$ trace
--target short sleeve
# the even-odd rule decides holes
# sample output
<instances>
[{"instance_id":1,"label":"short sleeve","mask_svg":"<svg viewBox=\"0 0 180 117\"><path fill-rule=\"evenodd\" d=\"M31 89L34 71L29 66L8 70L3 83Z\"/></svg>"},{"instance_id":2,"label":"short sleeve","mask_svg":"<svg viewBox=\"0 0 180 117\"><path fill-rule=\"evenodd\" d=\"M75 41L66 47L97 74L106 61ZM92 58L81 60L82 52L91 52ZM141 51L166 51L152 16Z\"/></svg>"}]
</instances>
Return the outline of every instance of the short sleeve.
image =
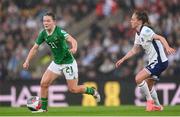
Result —
<instances>
[{"instance_id":1,"label":"short sleeve","mask_svg":"<svg viewBox=\"0 0 180 117\"><path fill-rule=\"evenodd\" d=\"M153 40L153 35L155 34L153 30L150 28L146 26L144 26L141 32L141 38L145 39L143 40L149 41Z\"/></svg>"},{"instance_id":2,"label":"short sleeve","mask_svg":"<svg viewBox=\"0 0 180 117\"><path fill-rule=\"evenodd\" d=\"M41 31L38 36L35 42L36 44L41 45L44 41L44 36L43 32L45 31Z\"/></svg>"},{"instance_id":3,"label":"short sleeve","mask_svg":"<svg viewBox=\"0 0 180 117\"><path fill-rule=\"evenodd\" d=\"M69 35L67 32L61 29L60 32L60 34L65 38L63 39L67 39Z\"/></svg>"}]
</instances>

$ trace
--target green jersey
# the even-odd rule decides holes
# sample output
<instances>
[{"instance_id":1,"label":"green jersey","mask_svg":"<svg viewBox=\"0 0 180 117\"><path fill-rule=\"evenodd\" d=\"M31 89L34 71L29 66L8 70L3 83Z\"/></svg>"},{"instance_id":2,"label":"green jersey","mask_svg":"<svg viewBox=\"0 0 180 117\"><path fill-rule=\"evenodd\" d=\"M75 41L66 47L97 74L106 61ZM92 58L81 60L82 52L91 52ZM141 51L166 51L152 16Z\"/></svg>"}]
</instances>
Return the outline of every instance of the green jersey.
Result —
<instances>
[{"instance_id":1,"label":"green jersey","mask_svg":"<svg viewBox=\"0 0 180 117\"><path fill-rule=\"evenodd\" d=\"M50 47L53 57L54 62L57 64L68 64L73 62L74 58L72 54L69 50L67 42L68 33L67 33L59 27L57 26L56 26L53 32L51 33L53 34L48 34L46 30L45 29L39 33L39 35L36 40L36 44L40 45L45 41Z\"/></svg>"}]
</instances>

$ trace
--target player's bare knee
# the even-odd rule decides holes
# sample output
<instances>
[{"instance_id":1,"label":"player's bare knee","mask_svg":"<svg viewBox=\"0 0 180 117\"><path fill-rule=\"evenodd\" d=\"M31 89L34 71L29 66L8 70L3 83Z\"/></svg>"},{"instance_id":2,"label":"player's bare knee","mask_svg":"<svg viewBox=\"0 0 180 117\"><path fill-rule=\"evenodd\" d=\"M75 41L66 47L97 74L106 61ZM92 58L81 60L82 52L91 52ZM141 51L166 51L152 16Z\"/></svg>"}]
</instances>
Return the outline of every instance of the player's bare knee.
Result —
<instances>
[{"instance_id":1,"label":"player's bare knee","mask_svg":"<svg viewBox=\"0 0 180 117\"><path fill-rule=\"evenodd\" d=\"M142 81L137 75L135 78L135 80L136 84L140 84Z\"/></svg>"}]
</instances>

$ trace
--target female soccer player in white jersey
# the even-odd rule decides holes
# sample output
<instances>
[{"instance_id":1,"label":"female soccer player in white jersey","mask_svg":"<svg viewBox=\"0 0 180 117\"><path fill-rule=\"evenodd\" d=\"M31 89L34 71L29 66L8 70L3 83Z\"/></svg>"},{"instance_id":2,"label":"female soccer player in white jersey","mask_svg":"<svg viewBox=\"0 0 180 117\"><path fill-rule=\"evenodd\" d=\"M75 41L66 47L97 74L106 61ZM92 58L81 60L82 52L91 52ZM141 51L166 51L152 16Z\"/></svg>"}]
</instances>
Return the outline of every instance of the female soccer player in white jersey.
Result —
<instances>
[{"instance_id":1,"label":"female soccer player in white jersey","mask_svg":"<svg viewBox=\"0 0 180 117\"><path fill-rule=\"evenodd\" d=\"M41 81L40 85L41 87L41 96L42 106L40 110L36 111L34 111L34 113L39 112L45 112L47 111L48 99L48 88L55 79L62 73L64 73L67 83L68 89L73 93L84 93L89 94L94 96L97 102L101 101L100 100L100 96L98 92L93 88L91 87L87 87L83 85L78 85L78 70L76 61L73 56L72 54L76 52L77 50L77 43L75 39L69 34L56 25L55 16L53 13L47 13L43 16L43 20L44 30L40 31L39 35L36 40L34 45L31 49L23 65L23 68L28 69L29 67L30 62L32 59L37 53L39 46L44 42L48 45L49 45L53 58L53 59L49 66L43 75ZM68 47L67 43L71 44L71 48Z\"/></svg>"},{"instance_id":2,"label":"female soccer player in white jersey","mask_svg":"<svg viewBox=\"0 0 180 117\"><path fill-rule=\"evenodd\" d=\"M144 49L146 54L148 57L148 65L144 68L136 75L135 80L143 95L145 95L147 101L146 110L147 111L162 111L163 109L164 108L160 105L156 91L153 86L155 82L155 81L159 80L159 77L162 72L167 68L168 64L168 60L166 56L166 52L168 54L174 54L175 50L174 49L170 47L165 38L160 35L156 34L148 25L149 25L149 21L148 16L144 11L135 11L132 16L131 20L131 24L132 28L136 29L135 39L133 48L122 58L116 62L116 67L118 67L125 61L135 55L139 52L140 48Z\"/></svg>"}]
</instances>

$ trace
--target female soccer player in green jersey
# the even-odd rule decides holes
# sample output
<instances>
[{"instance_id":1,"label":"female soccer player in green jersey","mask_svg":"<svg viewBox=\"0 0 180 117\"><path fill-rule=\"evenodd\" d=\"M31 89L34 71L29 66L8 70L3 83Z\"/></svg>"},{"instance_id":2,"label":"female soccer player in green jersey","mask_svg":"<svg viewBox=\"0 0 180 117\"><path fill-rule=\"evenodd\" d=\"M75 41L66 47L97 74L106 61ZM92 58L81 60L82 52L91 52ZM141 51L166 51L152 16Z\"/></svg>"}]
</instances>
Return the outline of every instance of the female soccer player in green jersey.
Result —
<instances>
[{"instance_id":1,"label":"female soccer player in green jersey","mask_svg":"<svg viewBox=\"0 0 180 117\"><path fill-rule=\"evenodd\" d=\"M46 13L43 17L43 22L44 30L42 30L36 40L34 45L31 49L23 65L24 70L29 68L30 61L32 60L32 59L37 53L39 46L44 42L46 42L49 46L52 53L53 59L49 66L43 75L41 81L40 85L41 87L41 92L42 108L35 112L45 112L47 111L48 97L48 88L53 81L63 72L67 81L68 88L70 92L75 93L84 93L92 95L96 100L98 103L100 100L100 96L98 92L94 88L83 86L85 85L78 85L78 70L76 61L73 56L72 54L74 54L77 50L77 41L69 34L56 25L55 19L55 15L52 13ZM67 42L70 43L71 47L72 48L68 48Z\"/></svg>"}]
</instances>

